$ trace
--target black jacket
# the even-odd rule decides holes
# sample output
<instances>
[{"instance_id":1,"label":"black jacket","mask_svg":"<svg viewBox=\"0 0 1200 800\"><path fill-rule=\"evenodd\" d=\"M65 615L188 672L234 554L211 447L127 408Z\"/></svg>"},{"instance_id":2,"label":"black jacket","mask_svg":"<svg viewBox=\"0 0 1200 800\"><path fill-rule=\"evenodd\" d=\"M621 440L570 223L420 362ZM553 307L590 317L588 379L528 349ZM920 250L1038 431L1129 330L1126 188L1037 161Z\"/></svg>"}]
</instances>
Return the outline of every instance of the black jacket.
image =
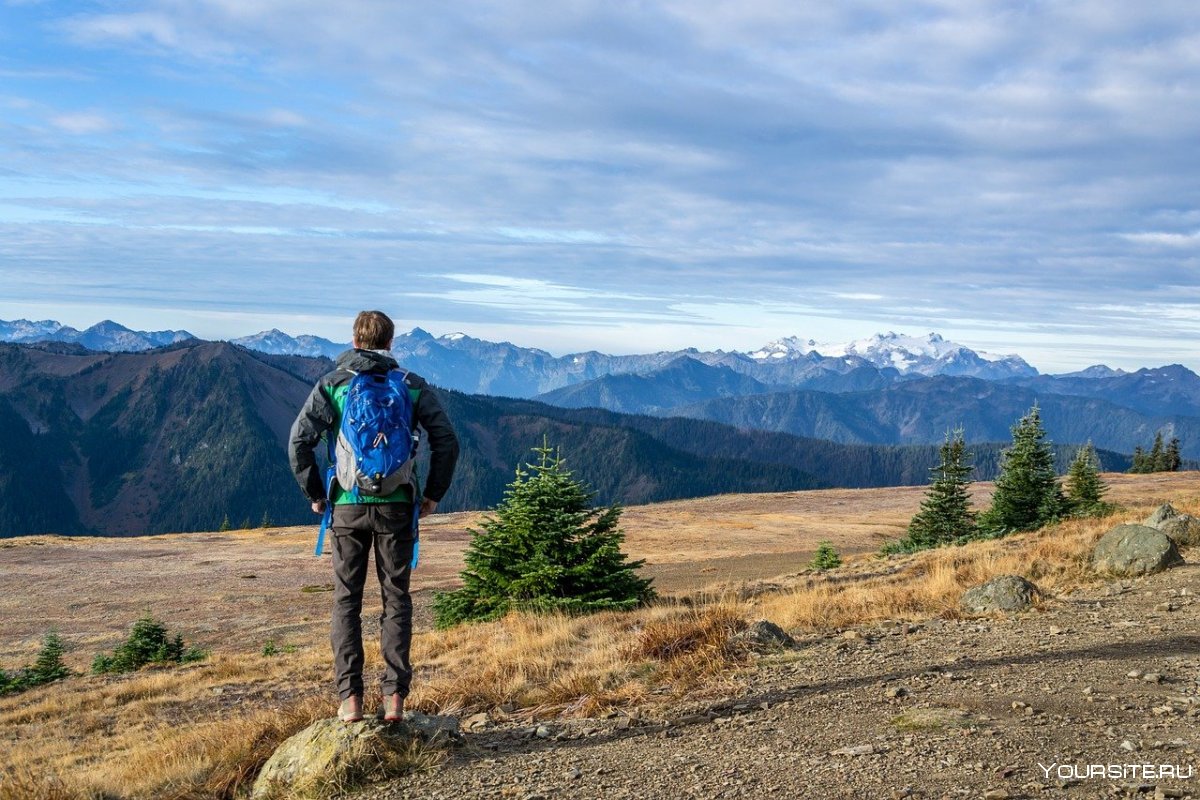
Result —
<instances>
[{"instance_id":1,"label":"black jacket","mask_svg":"<svg viewBox=\"0 0 1200 800\"><path fill-rule=\"evenodd\" d=\"M331 399L332 390L349 382L353 377L353 372L385 372L399 367L395 359L376 351L354 349L342 353L336 360L336 369L321 378L312 391L292 426L289 441L289 459L291 467L305 495L313 502L327 499L322 471L319 467L314 452L323 435L336 436L337 411ZM449 488L459 452L459 443L450 422L436 394L423 378L410 372L405 380L411 388L420 390L414 410L417 425L425 431L431 451L430 472L423 491L423 496L438 503Z\"/></svg>"}]
</instances>

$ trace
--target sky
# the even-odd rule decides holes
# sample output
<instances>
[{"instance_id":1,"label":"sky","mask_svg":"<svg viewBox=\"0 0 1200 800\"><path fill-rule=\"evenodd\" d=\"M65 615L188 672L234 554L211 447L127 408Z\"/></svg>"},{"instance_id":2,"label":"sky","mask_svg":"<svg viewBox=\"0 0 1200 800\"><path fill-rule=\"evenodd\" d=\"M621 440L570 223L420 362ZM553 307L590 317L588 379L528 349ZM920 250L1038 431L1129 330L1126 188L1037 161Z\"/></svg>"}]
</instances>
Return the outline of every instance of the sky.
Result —
<instances>
[{"instance_id":1,"label":"sky","mask_svg":"<svg viewBox=\"0 0 1200 800\"><path fill-rule=\"evenodd\" d=\"M566 352L589 349L620 353L696 347L749 350L787 335L834 342L891 330L919 335L932 330L977 349L1020 354L1045 372L1102 363L1129 368L1179 362L1200 370L1200 10L1192 0L1140 3L845 0L837 3L618 1L408 3L389 0L129 0L109 2L0 1L0 319L51 318L81 328L108 317L142 329L184 328L205 338L231 338L272 327L344 340L352 313L365 306L387 310L401 324Z\"/></svg>"}]
</instances>

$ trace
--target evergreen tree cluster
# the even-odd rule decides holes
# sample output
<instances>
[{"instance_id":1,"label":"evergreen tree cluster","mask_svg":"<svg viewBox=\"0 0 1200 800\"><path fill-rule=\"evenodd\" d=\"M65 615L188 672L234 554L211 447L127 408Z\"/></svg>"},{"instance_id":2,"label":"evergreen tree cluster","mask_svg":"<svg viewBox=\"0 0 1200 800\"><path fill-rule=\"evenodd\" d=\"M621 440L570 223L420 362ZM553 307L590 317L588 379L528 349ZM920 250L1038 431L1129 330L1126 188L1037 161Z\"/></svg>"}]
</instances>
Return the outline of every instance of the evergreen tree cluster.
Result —
<instances>
[{"instance_id":1,"label":"evergreen tree cluster","mask_svg":"<svg viewBox=\"0 0 1200 800\"><path fill-rule=\"evenodd\" d=\"M185 647L181 634L169 637L165 626L147 614L135 622L127 639L110 654L98 653L92 663L92 673L97 674L130 672L149 664L179 664L203 660L207 654L197 647Z\"/></svg>"},{"instance_id":2,"label":"evergreen tree cluster","mask_svg":"<svg viewBox=\"0 0 1200 800\"><path fill-rule=\"evenodd\" d=\"M651 581L636 574L643 561L629 561L621 549L625 534L618 527L620 507L594 508L594 494L568 471L562 458L546 443L536 449L537 462L518 470L493 516L487 517L473 535L466 552L462 588L434 596L435 624L441 629L463 622L492 620L514 611L586 613L603 610L628 610L652 599Z\"/></svg>"},{"instance_id":3,"label":"evergreen tree cluster","mask_svg":"<svg viewBox=\"0 0 1200 800\"><path fill-rule=\"evenodd\" d=\"M949 433L940 451L940 462L932 471L932 481L920 509L911 521L905 537L884 547L883 553L910 552L951 544L961 544L977 538L994 538L1011 532L1033 530L1069 515L1097 515L1105 513L1112 508L1102 500L1107 488L1100 477L1098 457L1090 441L1079 450L1068 471L1065 494L1056 473L1054 449L1047 439L1036 404L1012 429L1012 445L1004 451L990 507L980 515L970 508L969 490L973 468L962 428Z\"/></svg>"},{"instance_id":4,"label":"evergreen tree cluster","mask_svg":"<svg viewBox=\"0 0 1200 800\"><path fill-rule=\"evenodd\" d=\"M1156 435L1151 449L1147 453L1140 445L1135 449L1132 466L1129 472L1143 474L1161 472L1176 472L1182 467L1182 459L1180 451L1180 440L1175 436L1164 446L1163 434L1160 430Z\"/></svg>"}]
</instances>

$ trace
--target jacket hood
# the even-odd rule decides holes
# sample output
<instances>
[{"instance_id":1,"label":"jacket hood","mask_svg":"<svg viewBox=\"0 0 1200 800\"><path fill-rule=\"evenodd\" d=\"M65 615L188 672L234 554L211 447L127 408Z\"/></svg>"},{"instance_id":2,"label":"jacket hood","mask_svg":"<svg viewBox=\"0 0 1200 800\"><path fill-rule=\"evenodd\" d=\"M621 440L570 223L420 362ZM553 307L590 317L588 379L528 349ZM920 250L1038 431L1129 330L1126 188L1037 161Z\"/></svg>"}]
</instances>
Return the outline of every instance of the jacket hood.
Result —
<instances>
[{"instance_id":1,"label":"jacket hood","mask_svg":"<svg viewBox=\"0 0 1200 800\"><path fill-rule=\"evenodd\" d=\"M359 373L366 372L385 372L399 367L398 363L393 357L380 351L357 349L351 349L340 354L337 358L335 363L337 368L349 370Z\"/></svg>"}]
</instances>

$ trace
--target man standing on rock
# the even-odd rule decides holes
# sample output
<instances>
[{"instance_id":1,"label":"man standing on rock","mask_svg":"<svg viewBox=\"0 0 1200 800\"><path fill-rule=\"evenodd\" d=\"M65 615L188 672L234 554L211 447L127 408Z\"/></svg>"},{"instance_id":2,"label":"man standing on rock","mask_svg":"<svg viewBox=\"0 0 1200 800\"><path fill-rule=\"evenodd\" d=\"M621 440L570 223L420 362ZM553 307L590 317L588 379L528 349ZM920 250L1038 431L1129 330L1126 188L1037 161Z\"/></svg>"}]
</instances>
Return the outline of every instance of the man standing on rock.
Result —
<instances>
[{"instance_id":1,"label":"man standing on rock","mask_svg":"<svg viewBox=\"0 0 1200 800\"><path fill-rule=\"evenodd\" d=\"M409 586L417 541L417 520L433 512L450 485L459 450L458 440L436 394L420 376L402 370L390 353L395 332L393 321L381 311L362 311L353 322L353 348L337 356L335 369L319 379L291 428L288 460L315 513L325 514L331 531L335 586L331 638L341 721L354 722L363 719L363 648L361 630L361 611L369 551L374 547L376 571L382 592L381 649L386 668L382 686L383 702L378 715L386 721L401 720L413 673L409 658L412 629L412 603ZM422 494L411 458L416 452L409 439L419 426L425 432L431 451L429 475ZM337 467L324 481L313 451L324 436ZM364 463L388 457L387 448L400 447L404 464L366 469ZM366 443L355 441L355 433L370 430Z\"/></svg>"}]
</instances>

